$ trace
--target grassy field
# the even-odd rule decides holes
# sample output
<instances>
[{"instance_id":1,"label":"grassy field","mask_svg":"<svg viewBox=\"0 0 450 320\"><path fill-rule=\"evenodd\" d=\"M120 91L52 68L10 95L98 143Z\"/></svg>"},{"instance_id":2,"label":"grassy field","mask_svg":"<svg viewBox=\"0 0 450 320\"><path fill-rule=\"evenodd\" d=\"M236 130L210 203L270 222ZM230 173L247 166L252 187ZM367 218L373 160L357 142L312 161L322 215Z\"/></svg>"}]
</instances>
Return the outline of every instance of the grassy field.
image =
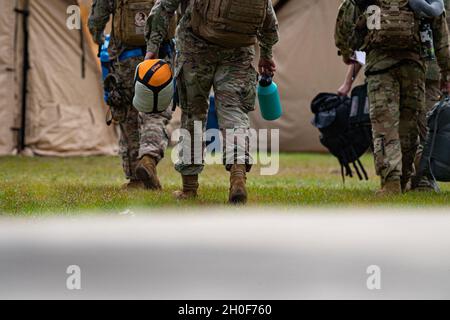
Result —
<instances>
[{"instance_id":1,"label":"grassy field","mask_svg":"<svg viewBox=\"0 0 450 320\"><path fill-rule=\"evenodd\" d=\"M68 159L5 157L0 159L0 215L24 216L31 215L72 214L76 212L98 212L119 213L128 209L133 210L145 209L149 213L157 209L166 208L184 208L191 209L196 206L226 206L228 187L228 175L221 166L208 166L201 178L200 196L196 201L178 202L173 200L171 193L180 186L180 178L173 169L170 159L166 159L158 168L164 188L164 192L122 191L121 186L124 182L119 159L114 157L72 158ZM368 156L363 159L365 166L370 170L371 180L367 182L361 182L356 179L350 180L343 186L337 161L333 157L326 155L296 154L281 154L280 173L276 176L260 176L258 166L249 177L250 206L261 207L273 206L336 207L372 207L376 206L413 207L432 206L437 207L450 206L450 185L444 185L442 195L411 193L403 196L381 199L373 195L379 184L373 172L373 160Z\"/></svg>"}]
</instances>

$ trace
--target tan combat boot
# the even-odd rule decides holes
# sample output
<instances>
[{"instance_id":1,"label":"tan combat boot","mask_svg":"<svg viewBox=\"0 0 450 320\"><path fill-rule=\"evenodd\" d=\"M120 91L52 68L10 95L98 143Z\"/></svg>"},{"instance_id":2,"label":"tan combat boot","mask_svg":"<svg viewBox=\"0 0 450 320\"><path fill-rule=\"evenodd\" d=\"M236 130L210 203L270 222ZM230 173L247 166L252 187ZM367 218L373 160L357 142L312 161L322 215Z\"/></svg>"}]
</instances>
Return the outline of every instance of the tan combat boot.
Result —
<instances>
[{"instance_id":1,"label":"tan combat boot","mask_svg":"<svg viewBox=\"0 0 450 320\"><path fill-rule=\"evenodd\" d=\"M400 180L392 180L385 182L385 183L382 188L382 189L377 192L376 195L381 197L386 196L390 196L403 194L402 193L401 183Z\"/></svg>"},{"instance_id":2,"label":"tan combat boot","mask_svg":"<svg viewBox=\"0 0 450 320\"><path fill-rule=\"evenodd\" d=\"M174 197L178 200L185 200L192 199L197 197L197 193L199 186L198 179L199 179L198 175L186 176L182 176L183 187L182 191L178 191L174 192Z\"/></svg>"},{"instance_id":3,"label":"tan combat boot","mask_svg":"<svg viewBox=\"0 0 450 320\"><path fill-rule=\"evenodd\" d=\"M229 203L234 204L243 204L247 203L248 194L246 188L246 165L234 164L230 171L230 188Z\"/></svg>"},{"instance_id":4,"label":"tan combat boot","mask_svg":"<svg viewBox=\"0 0 450 320\"><path fill-rule=\"evenodd\" d=\"M439 187L435 181L431 178L424 176L416 176L412 178L412 186L411 190L417 192L432 192L439 193L440 191Z\"/></svg>"},{"instance_id":5,"label":"tan combat boot","mask_svg":"<svg viewBox=\"0 0 450 320\"><path fill-rule=\"evenodd\" d=\"M402 193L407 193L411 191L412 189L412 183L410 178L407 182L401 181L401 185Z\"/></svg>"},{"instance_id":6,"label":"tan combat boot","mask_svg":"<svg viewBox=\"0 0 450 320\"><path fill-rule=\"evenodd\" d=\"M121 189L124 190L132 190L145 189L145 187L141 180L135 180L133 179L129 182L123 185Z\"/></svg>"},{"instance_id":7,"label":"tan combat boot","mask_svg":"<svg viewBox=\"0 0 450 320\"><path fill-rule=\"evenodd\" d=\"M142 182L145 186L146 189L153 190L161 190L162 188L159 180L157 176L157 169L156 171L157 164L156 160L150 156L144 156L140 161L136 169L136 175Z\"/></svg>"}]
</instances>

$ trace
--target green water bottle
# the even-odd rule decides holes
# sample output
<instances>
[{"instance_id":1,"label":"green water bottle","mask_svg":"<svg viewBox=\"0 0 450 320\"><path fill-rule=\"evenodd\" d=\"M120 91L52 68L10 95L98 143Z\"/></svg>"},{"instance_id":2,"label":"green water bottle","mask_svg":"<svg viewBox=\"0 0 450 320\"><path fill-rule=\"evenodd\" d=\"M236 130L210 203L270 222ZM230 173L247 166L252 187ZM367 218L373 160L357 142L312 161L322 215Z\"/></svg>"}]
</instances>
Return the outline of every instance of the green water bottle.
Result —
<instances>
[{"instance_id":1,"label":"green water bottle","mask_svg":"<svg viewBox=\"0 0 450 320\"><path fill-rule=\"evenodd\" d=\"M268 121L274 121L278 119L282 116L282 108L277 84L273 81L272 77L267 75L263 75L260 80L257 91L258 91L258 97L260 108L261 113L263 118Z\"/></svg>"}]
</instances>

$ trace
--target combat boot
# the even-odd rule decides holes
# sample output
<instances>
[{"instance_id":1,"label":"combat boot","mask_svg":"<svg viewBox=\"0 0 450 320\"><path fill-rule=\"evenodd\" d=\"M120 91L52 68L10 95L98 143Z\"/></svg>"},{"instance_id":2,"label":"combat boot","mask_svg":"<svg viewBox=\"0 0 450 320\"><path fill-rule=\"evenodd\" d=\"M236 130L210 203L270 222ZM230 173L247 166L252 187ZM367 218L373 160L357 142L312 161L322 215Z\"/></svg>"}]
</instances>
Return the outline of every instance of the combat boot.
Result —
<instances>
[{"instance_id":1,"label":"combat boot","mask_svg":"<svg viewBox=\"0 0 450 320\"><path fill-rule=\"evenodd\" d=\"M180 191L175 191L174 193L174 197L178 200L186 200L196 198L199 186L198 179L199 179L198 175L193 175L187 176L183 175L182 178L183 185L183 189Z\"/></svg>"},{"instance_id":2,"label":"combat boot","mask_svg":"<svg viewBox=\"0 0 450 320\"><path fill-rule=\"evenodd\" d=\"M412 180L412 191L423 192L432 192L439 193L440 191L439 187L436 182L432 179L425 176L414 176Z\"/></svg>"},{"instance_id":3,"label":"combat boot","mask_svg":"<svg viewBox=\"0 0 450 320\"><path fill-rule=\"evenodd\" d=\"M145 187L142 181L133 179L127 183L123 185L121 189L124 190L132 190L145 189Z\"/></svg>"},{"instance_id":4,"label":"combat boot","mask_svg":"<svg viewBox=\"0 0 450 320\"><path fill-rule=\"evenodd\" d=\"M144 156L140 161L136 169L136 175L142 182L145 186L146 189L153 190L161 190L162 188L159 180L157 176L157 171L156 169L157 165L157 161L153 157L149 156Z\"/></svg>"},{"instance_id":5,"label":"combat boot","mask_svg":"<svg viewBox=\"0 0 450 320\"><path fill-rule=\"evenodd\" d=\"M402 192L401 184L400 180L391 180L386 182L385 182L381 189L375 194L380 197L387 196L399 195L403 193Z\"/></svg>"},{"instance_id":6,"label":"combat boot","mask_svg":"<svg viewBox=\"0 0 450 320\"><path fill-rule=\"evenodd\" d=\"M401 181L401 185L402 193L407 193L411 191L412 189L412 183L411 179L407 179L409 180L407 182Z\"/></svg>"},{"instance_id":7,"label":"combat boot","mask_svg":"<svg viewBox=\"0 0 450 320\"><path fill-rule=\"evenodd\" d=\"M231 167L230 174L230 188L229 203L234 204L247 204L248 196L246 188L246 165L235 164Z\"/></svg>"}]
</instances>

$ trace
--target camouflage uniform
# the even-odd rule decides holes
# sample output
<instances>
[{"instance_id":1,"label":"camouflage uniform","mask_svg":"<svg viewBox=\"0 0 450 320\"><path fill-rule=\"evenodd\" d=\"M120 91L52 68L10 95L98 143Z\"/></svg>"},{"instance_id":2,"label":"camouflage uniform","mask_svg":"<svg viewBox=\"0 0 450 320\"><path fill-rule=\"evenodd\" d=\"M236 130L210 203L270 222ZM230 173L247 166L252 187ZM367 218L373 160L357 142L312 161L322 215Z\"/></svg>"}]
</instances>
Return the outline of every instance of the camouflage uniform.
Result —
<instances>
[{"instance_id":1,"label":"camouflage uniform","mask_svg":"<svg viewBox=\"0 0 450 320\"><path fill-rule=\"evenodd\" d=\"M140 159L147 155L153 157L158 163L163 157L168 144L168 136L166 127L171 118L171 109L161 114L150 114L140 113L133 107L132 102L134 95L134 78L137 65L143 60L144 56L145 48L142 48L142 57L134 57L119 61L119 56L128 50L137 48L128 48L123 45L112 34L109 50L111 61L111 73L115 75L119 82L115 92L111 94L108 103L111 109L113 120L119 123L121 134L119 143L120 149L120 153L126 178L132 180L137 180L135 169ZM109 20L115 9L115 0L94 0L91 13L88 24L91 33L96 42L100 42L105 28Z\"/></svg>"},{"instance_id":2,"label":"camouflage uniform","mask_svg":"<svg viewBox=\"0 0 450 320\"><path fill-rule=\"evenodd\" d=\"M387 181L401 180L404 188L408 182L413 172L413 164L418 145L418 115L425 109L425 62L420 58L419 46L417 51L402 51L390 52L376 48L370 48L367 53L366 74L367 78L373 130L375 159L377 172L381 177L383 186ZM345 30L353 30L356 22L355 17L361 16L362 12L352 4L352 0L345 0L341 7L335 36L337 45L344 54L348 54L351 34L346 34ZM443 74L447 78L447 73L450 68L450 60L448 36L448 28L443 16L432 20L432 27L435 39L436 54Z\"/></svg>"},{"instance_id":3,"label":"camouflage uniform","mask_svg":"<svg viewBox=\"0 0 450 320\"><path fill-rule=\"evenodd\" d=\"M162 40L165 36L168 23L170 18L180 4L185 8L185 13L179 24L177 36L177 49L176 74L182 112L182 128L190 132L193 146L194 136L194 122L200 122L205 130L210 91L213 87L215 95L217 111L220 129L224 130L228 129L235 130L236 134L247 136L250 126L248 113L254 110L256 94L257 74L252 65L255 53L254 46L235 49L228 49L209 43L195 35L191 28L191 19L192 9L188 0L161 0L155 6L148 20L148 26L146 36L148 45L147 52L156 52ZM266 19L262 33L258 36L262 58L272 58L272 46L278 42L278 24L273 7L270 0ZM202 172L204 165L194 160L195 155L204 156L202 146L197 146L197 150L192 146L190 157L182 154L179 161L176 165L176 170L184 176L190 176L197 175ZM223 152L228 171L231 167L230 163L247 164L247 170L251 168L249 159L248 144L243 145L239 138L232 153Z\"/></svg>"},{"instance_id":4,"label":"camouflage uniform","mask_svg":"<svg viewBox=\"0 0 450 320\"><path fill-rule=\"evenodd\" d=\"M428 133L427 120L427 113L433 108L436 103L438 103L442 94L441 89L441 77L439 65L436 61L427 63L426 84L426 107L423 112L419 113L419 124L420 144L417 158L419 163L423 150L423 145ZM444 0L445 7L447 11L447 13L450 8L450 0ZM450 20L450 16L447 15L447 25L449 25Z\"/></svg>"},{"instance_id":5,"label":"camouflage uniform","mask_svg":"<svg viewBox=\"0 0 450 320\"><path fill-rule=\"evenodd\" d=\"M344 60L349 60L352 56L354 52L353 45L350 40L354 30L356 22L355 20L356 16L356 12L355 5L352 1L344 0L340 6L338 12L336 23L335 32L335 42L336 46L339 50L339 54L343 56Z\"/></svg>"}]
</instances>

